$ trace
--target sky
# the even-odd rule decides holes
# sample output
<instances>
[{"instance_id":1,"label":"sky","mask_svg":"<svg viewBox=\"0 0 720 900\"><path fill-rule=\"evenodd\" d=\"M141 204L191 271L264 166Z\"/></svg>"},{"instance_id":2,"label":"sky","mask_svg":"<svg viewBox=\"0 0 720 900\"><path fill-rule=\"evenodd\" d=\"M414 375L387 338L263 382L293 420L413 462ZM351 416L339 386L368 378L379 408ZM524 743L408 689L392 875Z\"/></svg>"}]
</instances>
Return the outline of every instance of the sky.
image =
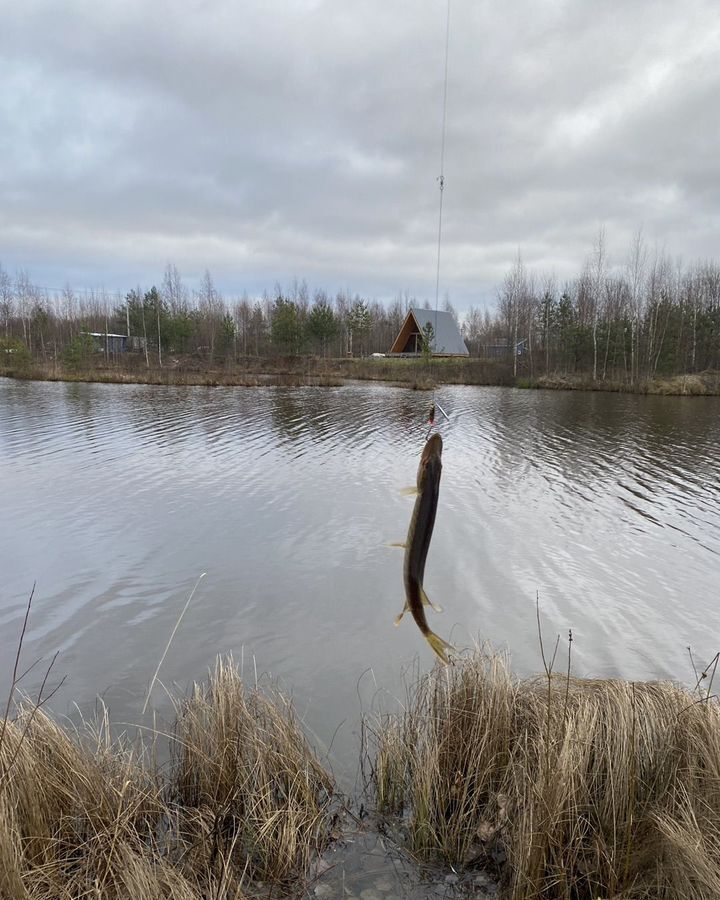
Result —
<instances>
[{"instance_id":1,"label":"sky","mask_svg":"<svg viewBox=\"0 0 720 900\"><path fill-rule=\"evenodd\" d=\"M117 290L160 282L169 261L192 287L207 268L224 294L259 293L297 278L330 291L347 290L385 301L403 291L421 300L435 300L447 0L221 0L87 0L0 0L0 263L10 274L26 268L36 285ZM578 273L603 227L610 265L622 266L638 228L647 242L687 261L720 257L720 15L716 1L625 0L621 3L602 0L451 0L450 15L440 292L460 310L489 303L519 252L527 268L563 279Z\"/></svg>"}]
</instances>

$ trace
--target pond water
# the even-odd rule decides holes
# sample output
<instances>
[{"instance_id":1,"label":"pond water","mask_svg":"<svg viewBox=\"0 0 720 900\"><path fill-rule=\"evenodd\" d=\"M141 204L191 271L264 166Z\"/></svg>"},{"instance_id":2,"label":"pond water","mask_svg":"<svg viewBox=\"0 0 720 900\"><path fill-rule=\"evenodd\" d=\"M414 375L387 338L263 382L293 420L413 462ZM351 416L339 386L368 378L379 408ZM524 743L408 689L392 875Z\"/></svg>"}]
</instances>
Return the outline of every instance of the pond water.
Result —
<instances>
[{"instance_id":1,"label":"pond water","mask_svg":"<svg viewBox=\"0 0 720 900\"><path fill-rule=\"evenodd\" d=\"M30 383L0 379L0 696L6 696L28 593L37 583L23 654L24 663L59 652L53 677L66 679L50 704L57 715L90 709L100 694L115 722L138 722L150 680L187 598L201 573L203 577L163 663L150 705L163 716L171 711L166 689L182 693L212 665L217 653L233 653L250 679L270 672L293 696L300 715L345 787L356 773L360 710L403 694L403 679L434 664L432 653L410 617L392 627L403 604L402 552L385 544L404 539L413 503L399 492L414 481L431 395L383 385L349 385L334 389L163 388L154 386ZM717 651L720 616L720 398L667 398L442 386L436 396L451 419L439 426L445 442L439 510L426 570L426 590L446 611L429 614L431 627L460 648L485 639L509 651L515 670L527 675L541 668L536 619L536 595L547 642L573 631L573 670L580 675L694 681L687 646L702 665ZM36 669L23 684L30 691L38 688Z\"/></svg>"}]
</instances>

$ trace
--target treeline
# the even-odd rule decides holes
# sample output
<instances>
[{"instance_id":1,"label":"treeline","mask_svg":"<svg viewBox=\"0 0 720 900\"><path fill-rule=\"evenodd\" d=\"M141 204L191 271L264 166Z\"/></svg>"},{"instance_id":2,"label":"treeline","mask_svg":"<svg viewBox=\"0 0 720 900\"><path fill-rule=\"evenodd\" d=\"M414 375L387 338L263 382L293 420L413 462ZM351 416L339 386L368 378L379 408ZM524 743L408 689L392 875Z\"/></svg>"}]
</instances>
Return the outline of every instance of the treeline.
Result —
<instances>
[{"instance_id":1,"label":"treeline","mask_svg":"<svg viewBox=\"0 0 720 900\"><path fill-rule=\"evenodd\" d=\"M603 231L579 276L559 285L553 276L539 277L526 269L519 258L503 281L494 313L470 309L464 323L464 336L472 354L483 354L511 348L515 371L536 375L557 373L580 375L595 381L617 380L627 383L662 376L720 370L720 266L714 262L699 262L687 267L663 253L649 250L639 232L634 238L625 264L609 268Z\"/></svg>"},{"instance_id":2,"label":"treeline","mask_svg":"<svg viewBox=\"0 0 720 900\"><path fill-rule=\"evenodd\" d=\"M26 271L13 278L0 266L0 327L6 339L20 340L33 354L46 359L60 353L71 359L92 346L85 338L88 333L125 334L139 339L134 345L161 363L169 354L194 355L213 363L249 356L292 356L306 354L337 357L387 351L398 332L413 299L405 293L387 306L373 299L342 292L332 296L320 288L311 293L306 281L295 281L286 289L277 284L273 292L251 300L246 294L238 299L224 298L216 288L211 274L206 271L198 289L189 290L175 265L168 265L160 287L134 288L121 297L100 290L76 292L69 286L56 293L33 285Z\"/></svg>"},{"instance_id":3,"label":"treeline","mask_svg":"<svg viewBox=\"0 0 720 900\"><path fill-rule=\"evenodd\" d=\"M602 231L579 275L560 284L554 276L540 276L526 269L519 258L505 277L492 309L469 308L460 325L471 356L510 360L515 374L535 376L552 373L581 376L596 381L617 380L629 383L658 376L720 370L720 266L714 262L695 263L686 268L663 253L649 251L638 233L624 264L610 267ZM198 289L188 289L174 265L167 265L160 287L135 288L119 296L100 291L51 291L33 285L26 271L12 278L0 265L0 339L37 357L75 363L96 353L99 345L87 337L88 332L130 335L150 366L173 355L192 356L212 365L246 357L315 355L325 357L361 356L388 351L411 305L420 305L405 292L388 304L345 291L332 295L321 289L311 291L303 280L258 297L223 298L206 270ZM456 314L448 301L442 307Z\"/></svg>"}]
</instances>

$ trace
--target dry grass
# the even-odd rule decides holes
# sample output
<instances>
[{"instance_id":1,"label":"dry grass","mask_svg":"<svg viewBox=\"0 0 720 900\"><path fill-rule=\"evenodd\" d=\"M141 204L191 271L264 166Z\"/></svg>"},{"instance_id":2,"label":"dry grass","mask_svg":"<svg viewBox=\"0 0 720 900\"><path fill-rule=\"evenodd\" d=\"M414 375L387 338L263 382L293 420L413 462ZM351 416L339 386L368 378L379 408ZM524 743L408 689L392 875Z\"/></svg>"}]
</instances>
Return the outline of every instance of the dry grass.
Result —
<instances>
[{"instance_id":1,"label":"dry grass","mask_svg":"<svg viewBox=\"0 0 720 900\"><path fill-rule=\"evenodd\" d=\"M408 847L418 856L462 866L498 864L505 896L514 900L533 898L663 898L703 900L720 897L720 710L714 700L701 699L669 683L633 683L617 680L588 680L554 675L525 681L514 678L501 658L479 652L453 666L437 669L413 686L404 716L384 718L372 731L375 753L371 769L379 811L402 816Z\"/></svg>"},{"instance_id":2,"label":"dry grass","mask_svg":"<svg viewBox=\"0 0 720 900\"><path fill-rule=\"evenodd\" d=\"M0 897L4 900L195 900L202 898L241 898L257 878L287 887L295 883L327 841L332 780L313 756L287 702L275 691L246 690L233 664L220 662L206 686L196 686L191 698L182 704L171 746L175 761L168 773L152 763L145 751L134 752L127 742L112 742L106 718L96 727L70 733L32 705L21 706L7 723L0 744Z\"/></svg>"},{"instance_id":3,"label":"dry grass","mask_svg":"<svg viewBox=\"0 0 720 900\"><path fill-rule=\"evenodd\" d=\"M98 732L94 748L89 743L90 733L84 735L85 747L40 711L26 705L5 731L0 762L4 776L0 794L0 895L5 900L88 897L106 900L125 898L195 898L192 886L168 861L157 840L164 813L161 791L154 777L139 766L130 750L110 745L106 724Z\"/></svg>"},{"instance_id":4,"label":"dry grass","mask_svg":"<svg viewBox=\"0 0 720 900\"><path fill-rule=\"evenodd\" d=\"M85 383L142 384L162 386L196 386L211 387L230 386L253 387L338 387L345 383L340 376L297 372L260 372L232 371L209 369L205 370L165 369L135 369L127 371L119 367L100 367L77 370L66 369L61 367L31 368L17 371L0 366L0 376L11 377L21 380L28 380Z\"/></svg>"},{"instance_id":5,"label":"dry grass","mask_svg":"<svg viewBox=\"0 0 720 900\"><path fill-rule=\"evenodd\" d=\"M634 382L610 378L594 382L588 375L566 375L558 374L538 376L534 379L525 378L517 379L516 386L563 390L597 391L674 396L716 396L720 394L720 376L712 371L696 374L687 374L663 377L643 378Z\"/></svg>"},{"instance_id":6,"label":"dry grass","mask_svg":"<svg viewBox=\"0 0 720 900\"><path fill-rule=\"evenodd\" d=\"M689 375L682 375L661 379L654 379L652 383L652 393L668 395L693 396L700 396L710 394L717 394L720 383L719 379L707 374L699 375L691 374Z\"/></svg>"},{"instance_id":7,"label":"dry grass","mask_svg":"<svg viewBox=\"0 0 720 900\"><path fill-rule=\"evenodd\" d=\"M175 739L176 758L172 778L180 829L187 844L211 855L202 865L209 864L218 856L248 873L251 878L284 882L306 869L325 843L328 829L327 809L333 790L332 780L312 754L290 706L280 695L270 697L257 690L247 692L233 664L219 660L208 685L196 685L191 698L180 708Z\"/></svg>"},{"instance_id":8,"label":"dry grass","mask_svg":"<svg viewBox=\"0 0 720 900\"><path fill-rule=\"evenodd\" d=\"M165 365L161 369L152 358L150 367L146 366L143 355L125 354L116 361L106 362L100 354L85 367L69 368L59 363L46 363L36 360L21 368L0 364L0 376L31 380L169 385L228 386L307 386L330 387L340 386L348 380L367 380L391 383L428 390L433 382L447 384L509 385L513 383L511 368L501 362L463 358L437 358L427 362L420 358L327 358L312 356L278 357L247 357L225 363L212 363L189 356L165 358Z\"/></svg>"},{"instance_id":9,"label":"dry grass","mask_svg":"<svg viewBox=\"0 0 720 900\"><path fill-rule=\"evenodd\" d=\"M604 380L593 381L589 374L552 374L531 376L526 370L515 378L511 364L505 361L473 358L434 358L428 361L421 358L327 358L315 356L273 357L241 357L234 361L212 363L191 355L166 357L164 366L160 367L152 356L149 368L142 355L128 353L109 363L99 354L84 367L70 369L59 362L45 363L39 360L29 360L25 366L14 366L0 360L0 376L29 380L193 386L296 387L306 386L329 387L341 386L348 380L365 380L390 383L419 390L432 390L436 384L489 385L534 388L691 396L720 395L720 373L711 371L701 373L630 380L621 373L615 373Z\"/></svg>"}]
</instances>

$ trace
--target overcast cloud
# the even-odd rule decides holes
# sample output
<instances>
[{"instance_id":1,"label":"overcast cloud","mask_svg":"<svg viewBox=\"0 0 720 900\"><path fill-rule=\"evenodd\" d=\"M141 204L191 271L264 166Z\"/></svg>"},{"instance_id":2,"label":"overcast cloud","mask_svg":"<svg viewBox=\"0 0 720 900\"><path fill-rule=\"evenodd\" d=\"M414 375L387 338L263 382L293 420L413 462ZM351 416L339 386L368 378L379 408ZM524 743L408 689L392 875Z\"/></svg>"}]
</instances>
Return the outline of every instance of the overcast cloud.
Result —
<instances>
[{"instance_id":1,"label":"overcast cloud","mask_svg":"<svg viewBox=\"0 0 720 900\"><path fill-rule=\"evenodd\" d=\"M296 276L332 290L343 287L382 299L406 289L420 298L434 297L446 1L254 0L227 2L0 0L0 262L11 272L25 266L37 283L118 288L160 281L166 262L174 262L191 284L209 267L223 291L255 293ZM716 2L526 0L505 3L452 0L441 288L460 309L489 297L520 249L526 265L564 277L578 271L600 227L605 226L611 262L621 263L633 232L642 225L646 238L687 260L720 256L720 13Z\"/></svg>"}]
</instances>

